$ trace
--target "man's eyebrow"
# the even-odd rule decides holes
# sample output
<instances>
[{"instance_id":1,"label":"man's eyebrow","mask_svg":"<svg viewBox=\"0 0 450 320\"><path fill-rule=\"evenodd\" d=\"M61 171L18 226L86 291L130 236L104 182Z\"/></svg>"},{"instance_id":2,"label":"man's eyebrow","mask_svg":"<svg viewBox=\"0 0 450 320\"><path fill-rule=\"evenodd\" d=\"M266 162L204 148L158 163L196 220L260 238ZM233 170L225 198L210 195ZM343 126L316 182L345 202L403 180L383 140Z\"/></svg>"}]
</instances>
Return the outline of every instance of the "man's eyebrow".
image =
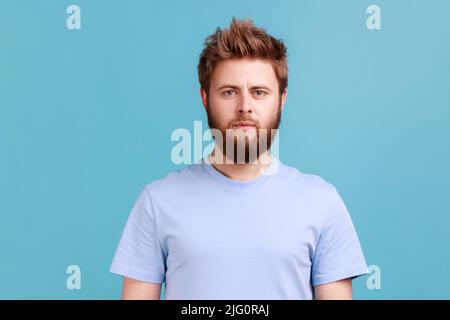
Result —
<instances>
[{"instance_id":1,"label":"man's eyebrow","mask_svg":"<svg viewBox=\"0 0 450 320\"><path fill-rule=\"evenodd\" d=\"M255 85L250 88L251 89L253 90L258 89L263 89L268 91L271 92L272 90L271 88L265 85Z\"/></svg>"},{"instance_id":2,"label":"man's eyebrow","mask_svg":"<svg viewBox=\"0 0 450 320\"><path fill-rule=\"evenodd\" d=\"M239 87L234 85L226 84L224 84L220 86L216 89L219 90L221 90L226 88L239 89Z\"/></svg>"},{"instance_id":3,"label":"man's eyebrow","mask_svg":"<svg viewBox=\"0 0 450 320\"><path fill-rule=\"evenodd\" d=\"M272 91L271 88L265 85L254 85L249 88L252 90L259 89L263 89L268 91L270 92ZM227 88L236 89L240 89L239 86L227 84L225 84L218 87L217 90L221 90Z\"/></svg>"}]
</instances>

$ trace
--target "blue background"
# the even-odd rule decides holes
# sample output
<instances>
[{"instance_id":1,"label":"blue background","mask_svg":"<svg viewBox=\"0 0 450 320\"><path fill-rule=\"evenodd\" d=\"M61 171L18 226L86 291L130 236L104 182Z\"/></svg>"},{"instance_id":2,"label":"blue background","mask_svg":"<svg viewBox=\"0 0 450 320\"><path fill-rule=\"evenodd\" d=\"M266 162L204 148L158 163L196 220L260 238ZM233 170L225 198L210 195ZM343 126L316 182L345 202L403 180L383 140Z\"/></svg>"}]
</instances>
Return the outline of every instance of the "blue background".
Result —
<instances>
[{"instance_id":1,"label":"blue background","mask_svg":"<svg viewBox=\"0 0 450 320\"><path fill-rule=\"evenodd\" d=\"M280 130L280 159L304 172L318 174L335 185L350 211L369 265L381 267L381 290L368 290L365 276L354 281L354 297L358 299L450 298L450 166L450 1L391 1L173 1L0 1L0 8L0 298L45 299L114 299L120 297L121 279L108 270L126 220L133 204L144 185L180 167L171 162L170 153L175 143L169 138L175 128L193 129L193 120L202 120L206 130L207 122L200 99L196 68L203 41L217 26L226 27L233 17L252 17L254 22L285 42L289 52L289 87ZM67 290L65 269L73 263L81 267L82 290ZM81 7L81 30L68 30L66 9L71 3ZM381 30L368 30L366 9L371 3L381 7Z\"/></svg>"}]
</instances>

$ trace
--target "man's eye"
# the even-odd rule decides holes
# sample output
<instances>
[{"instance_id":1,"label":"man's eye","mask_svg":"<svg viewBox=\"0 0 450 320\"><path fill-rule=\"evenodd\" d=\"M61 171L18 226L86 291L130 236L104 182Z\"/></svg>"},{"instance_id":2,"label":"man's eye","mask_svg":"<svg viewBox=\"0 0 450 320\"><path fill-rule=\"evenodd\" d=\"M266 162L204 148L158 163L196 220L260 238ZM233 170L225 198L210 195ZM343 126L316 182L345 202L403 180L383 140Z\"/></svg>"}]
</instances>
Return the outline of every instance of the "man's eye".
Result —
<instances>
[{"instance_id":1,"label":"man's eye","mask_svg":"<svg viewBox=\"0 0 450 320\"><path fill-rule=\"evenodd\" d=\"M262 97L266 95L266 92L262 90L255 90L254 92L257 97Z\"/></svg>"},{"instance_id":2,"label":"man's eye","mask_svg":"<svg viewBox=\"0 0 450 320\"><path fill-rule=\"evenodd\" d=\"M234 90L228 89L229 90L226 90L222 93L226 96L233 96L234 94Z\"/></svg>"}]
</instances>

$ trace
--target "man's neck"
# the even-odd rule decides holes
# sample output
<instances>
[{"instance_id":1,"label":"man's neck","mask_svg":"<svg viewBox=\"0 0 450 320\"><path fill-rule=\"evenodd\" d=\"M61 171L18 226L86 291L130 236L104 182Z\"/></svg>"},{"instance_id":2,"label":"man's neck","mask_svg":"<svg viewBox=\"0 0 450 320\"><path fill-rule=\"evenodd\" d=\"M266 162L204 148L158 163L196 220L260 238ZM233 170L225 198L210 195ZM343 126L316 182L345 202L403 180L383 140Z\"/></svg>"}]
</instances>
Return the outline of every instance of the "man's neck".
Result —
<instances>
[{"instance_id":1,"label":"man's neck","mask_svg":"<svg viewBox=\"0 0 450 320\"><path fill-rule=\"evenodd\" d=\"M227 177L234 180L245 182L256 178L262 174L272 163L272 158L269 150L262 154L255 163L241 164L228 163L226 158L219 149L215 149L208 157L210 163L220 172ZM217 159L218 161L214 160Z\"/></svg>"}]
</instances>

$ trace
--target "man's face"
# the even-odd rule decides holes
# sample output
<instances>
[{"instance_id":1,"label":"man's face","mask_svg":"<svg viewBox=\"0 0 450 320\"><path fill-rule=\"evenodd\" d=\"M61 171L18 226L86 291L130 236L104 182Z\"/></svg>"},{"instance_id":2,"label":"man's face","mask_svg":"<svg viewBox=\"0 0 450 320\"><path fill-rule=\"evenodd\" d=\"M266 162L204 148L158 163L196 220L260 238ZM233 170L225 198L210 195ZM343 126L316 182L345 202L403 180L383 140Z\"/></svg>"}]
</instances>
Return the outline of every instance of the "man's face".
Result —
<instances>
[{"instance_id":1,"label":"man's face","mask_svg":"<svg viewBox=\"0 0 450 320\"><path fill-rule=\"evenodd\" d=\"M207 113L209 129L218 129L222 134L225 145L222 150L223 154L234 163L253 163L262 154L270 148L274 135L271 129L278 129L281 117L281 111L284 105L286 95L286 91L279 95L279 86L274 69L268 60L244 58L242 59L229 59L219 62L216 66L210 80L210 85L208 94L201 88L202 101ZM234 150L232 158L227 150L229 146ZM243 154L238 151L242 146Z\"/></svg>"}]
</instances>

